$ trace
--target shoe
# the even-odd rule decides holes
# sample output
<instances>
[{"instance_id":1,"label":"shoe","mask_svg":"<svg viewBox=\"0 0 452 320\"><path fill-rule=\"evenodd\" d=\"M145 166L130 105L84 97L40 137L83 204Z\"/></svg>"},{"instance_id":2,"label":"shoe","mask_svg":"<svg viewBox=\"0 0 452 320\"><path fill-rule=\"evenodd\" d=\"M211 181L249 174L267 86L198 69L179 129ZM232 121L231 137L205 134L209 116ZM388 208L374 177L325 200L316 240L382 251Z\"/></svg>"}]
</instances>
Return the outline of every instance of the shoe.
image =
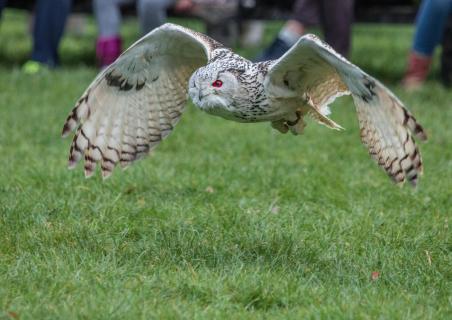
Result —
<instances>
[{"instance_id":1,"label":"shoe","mask_svg":"<svg viewBox=\"0 0 452 320\"><path fill-rule=\"evenodd\" d=\"M255 62L260 62L270 60L275 60L279 58L290 49L291 45L290 47L286 42L277 37L269 47L255 59Z\"/></svg>"},{"instance_id":2,"label":"shoe","mask_svg":"<svg viewBox=\"0 0 452 320\"><path fill-rule=\"evenodd\" d=\"M420 88L425 81L427 77L432 61L432 57L422 55L415 52L410 52L408 59L408 63L407 70L404 77L402 81L402 86L407 90L415 90Z\"/></svg>"},{"instance_id":3,"label":"shoe","mask_svg":"<svg viewBox=\"0 0 452 320\"><path fill-rule=\"evenodd\" d=\"M118 58L121 53L122 39L118 36L113 36L115 37L98 38L96 45L96 54L98 65L102 68L106 67L112 63Z\"/></svg>"},{"instance_id":4,"label":"shoe","mask_svg":"<svg viewBox=\"0 0 452 320\"><path fill-rule=\"evenodd\" d=\"M42 71L45 70L49 70L49 66L43 63L36 61L32 60L28 60L27 62L22 65L22 72L29 75L40 73L44 72Z\"/></svg>"}]
</instances>

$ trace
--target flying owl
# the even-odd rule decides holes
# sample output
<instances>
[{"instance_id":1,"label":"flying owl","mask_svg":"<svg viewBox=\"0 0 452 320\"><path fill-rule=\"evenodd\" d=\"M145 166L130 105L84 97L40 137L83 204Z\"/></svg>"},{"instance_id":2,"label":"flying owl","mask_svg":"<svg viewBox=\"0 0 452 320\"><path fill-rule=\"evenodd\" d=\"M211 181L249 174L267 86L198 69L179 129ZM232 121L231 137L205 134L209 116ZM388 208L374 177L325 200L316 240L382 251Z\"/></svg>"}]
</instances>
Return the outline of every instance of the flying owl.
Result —
<instances>
[{"instance_id":1,"label":"flying owl","mask_svg":"<svg viewBox=\"0 0 452 320\"><path fill-rule=\"evenodd\" d=\"M352 95L358 116L362 142L367 146L370 154L396 183L409 182L415 186L422 171L422 160L413 136L426 141L426 134L421 126L397 97L378 81L348 61L314 35L305 35L286 53L278 60L254 63L236 54L226 47L205 35L180 26L168 23L152 31L128 48L117 60L98 75L83 94L66 120L62 133L63 137L76 130L70 149L69 167L73 168L84 157L85 176L89 177L94 173L96 164L100 164L103 177L108 177L118 163L123 168L146 155L170 134L183 112L189 96L197 107L206 113L242 123L270 122L272 127L282 133L301 134L305 126L304 118L309 116L319 123L333 129L342 129L339 125L329 118L329 104L339 96Z\"/></svg>"}]
</instances>

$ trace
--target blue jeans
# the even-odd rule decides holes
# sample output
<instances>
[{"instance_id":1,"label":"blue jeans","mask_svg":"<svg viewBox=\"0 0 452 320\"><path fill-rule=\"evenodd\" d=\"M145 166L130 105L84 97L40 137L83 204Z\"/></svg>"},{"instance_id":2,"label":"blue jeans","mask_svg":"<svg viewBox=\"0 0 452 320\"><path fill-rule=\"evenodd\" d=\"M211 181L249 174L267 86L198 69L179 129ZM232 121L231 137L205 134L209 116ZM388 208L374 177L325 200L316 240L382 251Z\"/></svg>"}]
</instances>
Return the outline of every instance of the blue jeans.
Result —
<instances>
[{"instance_id":1,"label":"blue jeans","mask_svg":"<svg viewBox=\"0 0 452 320\"><path fill-rule=\"evenodd\" d=\"M48 65L52 67L59 65L58 48L64 29L67 18L70 12L72 1L70 0L38 0L36 5L34 26L33 31L33 47L31 59Z\"/></svg>"},{"instance_id":2,"label":"blue jeans","mask_svg":"<svg viewBox=\"0 0 452 320\"><path fill-rule=\"evenodd\" d=\"M431 56L436 46L441 42L448 17L452 12L452 0L423 0L420 7L416 21L416 29L413 46L413 50L418 53L427 56Z\"/></svg>"}]
</instances>

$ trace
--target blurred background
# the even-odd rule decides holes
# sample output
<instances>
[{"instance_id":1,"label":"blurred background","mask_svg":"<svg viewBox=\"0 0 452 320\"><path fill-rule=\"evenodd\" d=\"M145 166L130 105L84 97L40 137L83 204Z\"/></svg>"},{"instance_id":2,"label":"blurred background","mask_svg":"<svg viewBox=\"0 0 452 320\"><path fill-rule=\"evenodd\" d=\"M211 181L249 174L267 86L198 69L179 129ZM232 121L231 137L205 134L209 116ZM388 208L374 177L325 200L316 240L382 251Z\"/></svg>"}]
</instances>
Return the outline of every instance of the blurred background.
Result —
<instances>
[{"instance_id":1,"label":"blurred background","mask_svg":"<svg viewBox=\"0 0 452 320\"><path fill-rule=\"evenodd\" d=\"M389 78L398 78L407 89L418 88L431 72L446 85L450 85L452 64L452 25L450 12L452 7L451 0L357 0L335 1L311 0L144 0L62 0L54 1L0 0L0 10L4 11L0 31L0 65L22 67L23 72L34 73L43 67L53 68L63 65L67 66L82 65L104 67L115 60L120 52L140 37L168 20L185 25L208 34L219 41L238 50L249 59L257 61L277 58L296 42L299 36L307 32L317 33L342 54L370 66L377 63L375 72ZM367 60L355 53L358 49L353 48L353 32L360 32L367 25L369 41L379 41L372 34L372 29L380 27L384 38L384 26L399 25L400 37L384 50L396 50L402 46L406 46L404 64L389 68L393 72L385 73L385 64ZM440 66L436 68L435 54L439 55ZM440 46L443 50L434 50Z\"/></svg>"}]
</instances>

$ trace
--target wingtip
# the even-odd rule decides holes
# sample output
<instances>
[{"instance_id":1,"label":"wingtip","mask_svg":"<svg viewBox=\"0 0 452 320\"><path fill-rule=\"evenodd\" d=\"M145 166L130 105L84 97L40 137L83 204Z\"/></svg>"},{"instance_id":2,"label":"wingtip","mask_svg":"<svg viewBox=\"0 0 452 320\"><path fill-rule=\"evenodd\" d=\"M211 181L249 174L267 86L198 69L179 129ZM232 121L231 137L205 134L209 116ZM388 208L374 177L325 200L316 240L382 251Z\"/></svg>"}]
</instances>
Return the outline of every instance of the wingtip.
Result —
<instances>
[{"instance_id":1,"label":"wingtip","mask_svg":"<svg viewBox=\"0 0 452 320\"><path fill-rule=\"evenodd\" d=\"M69 134L71 131L71 129L70 129L68 124L66 122L62 130L61 135L62 138L66 138Z\"/></svg>"},{"instance_id":2,"label":"wingtip","mask_svg":"<svg viewBox=\"0 0 452 320\"><path fill-rule=\"evenodd\" d=\"M421 141L426 142L428 140L428 136L424 130L423 131L419 133L416 135Z\"/></svg>"},{"instance_id":3,"label":"wingtip","mask_svg":"<svg viewBox=\"0 0 452 320\"><path fill-rule=\"evenodd\" d=\"M91 178L94 174L94 171L87 169L85 169L84 172L85 178L87 179Z\"/></svg>"},{"instance_id":4,"label":"wingtip","mask_svg":"<svg viewBox=\"0 0 452 320\"><path fill-rule=\"evenodd\" d=\"M413 189L417 189L417 188L419 181L420 176L422 176L422 171L420 171L412 177L406 176L403 177L403 180L396 180L396 178L395 177L391 177L393 181L399 188L403 188L405 185L409 184Z\"/></svg>"},{"instance_id":5,"label":"wingtip","mask_svg":"<svg viewBox=\"0 0 452 320\"><path fill-rule=\"evenodd\" d=\"M416 188L418 184L420 176L422 175L422 168L419 168L415 173L408 177L407 178L408 181L410 185L414 188Z\"/></svg>"},{"instance_id":6,"label":"wingtip","mask_svg":"<svg viewBox=\"0 0 452 320\"><path fill-rule=\"evenodd\" d=\"M426 134L425 130L419 123L415 122L414 127L413 129L412 127L412 131L415 137L422 141L427 141L428 139L427 132Z\"/></svg>"},{"instance_id":7,"label":"wingtip","mask_svg":"<svg viewBox=\"0 0 452 320\"><path fill-rule=\"evenodd\" d=\"M71 170L75 169L77 162L73 160L69 160L67 166L69 170Z\"/></svg>"},{"instance_id":8,"label":"wingtip","mask_svg":"<svg viewBox=\"0 0 452 320\"><path fill-rule=\"evenodd\" d=\"M84 170L84 172L85 178L89 178L93 176L95 171L95 163L87 161L85 161Z\"/></svg>"}]
</instances>

